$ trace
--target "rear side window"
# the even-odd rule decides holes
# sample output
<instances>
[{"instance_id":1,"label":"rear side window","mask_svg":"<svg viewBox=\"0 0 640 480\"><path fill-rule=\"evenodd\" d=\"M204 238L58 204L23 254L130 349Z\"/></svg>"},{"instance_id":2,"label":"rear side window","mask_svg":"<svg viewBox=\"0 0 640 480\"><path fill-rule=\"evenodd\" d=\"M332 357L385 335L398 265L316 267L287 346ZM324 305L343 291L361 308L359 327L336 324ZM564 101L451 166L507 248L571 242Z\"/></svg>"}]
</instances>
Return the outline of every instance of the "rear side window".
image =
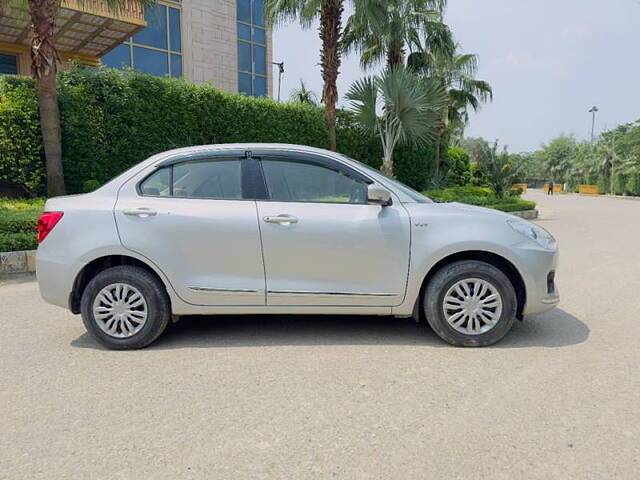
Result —
<instances>
[{"instance_id":1,"label":"rear side window","mask_svg":"<svg viewBox=\"0 0 640 480\"><path fill-rule=\"evenodd\" d=\"M191 162L173 165L173 195L177 197L220 199L242 199L241 162L237 160L217 160L215 161Z\"/></svg>"},{"instance_id":2,"label":"rear side window","mask_svg":"<svg viewBox=\"0 0 640 480\"><path fill-rule=\"evenodd\" d=\"M335 170L311 163L274 160L262 160L264 174L271 200L285 202L343 203L360 204L367 204L367 185L364 181L352 178L344 172Z\"/></svg>"},{"instance_id":3,"label":"rear side window","mask_svg":"<svg viewBox=\"0 0 640 480\"><path fill-rule=\"evenodd\" d=\"M145 179L140 185L141 195L150 196L211 199L243 199L241 160L231 159L222 159L220 160L207 160L181 163L162 168Z\"/></svg>"},{"instance_id":4,"label":"rear side window","mask_svg":"<svg viewBox=\"0 0 640 480\"><path fill-rule=\"evenodd\" d=\"M149 196L160 196L165 197L171 195L171 187L170 183L171 181L170 168L162 168L148 177L141 183L140 188L142 195Z\"/></svg>"}]
</instances>

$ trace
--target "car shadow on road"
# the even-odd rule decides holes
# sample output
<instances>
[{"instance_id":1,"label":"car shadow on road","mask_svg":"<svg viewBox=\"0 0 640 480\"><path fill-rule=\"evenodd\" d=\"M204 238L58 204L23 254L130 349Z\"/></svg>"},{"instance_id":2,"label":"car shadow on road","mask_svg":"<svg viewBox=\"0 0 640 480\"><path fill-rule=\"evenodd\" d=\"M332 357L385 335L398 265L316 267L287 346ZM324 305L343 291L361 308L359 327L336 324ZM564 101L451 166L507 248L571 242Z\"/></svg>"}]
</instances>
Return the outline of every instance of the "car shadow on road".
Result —
<instances>
[{"instance_id":1,"label":"car shadow on road","mask_svg":"<svg viewBox=\"0 0 640 480\"><path fill-rule=\"evenodd\" d=\"M172 325L149 349L211 348L281 346L362 345L404 345L454 348L440 340L428 327L417 324L411 319L400 319L392 317L369 316L305 315L244 315L232 316L194 316L184 317L177 323ZM585 342L589 335L589 328L574 316L560 309L556 309L548 313L528 318L523 322L516 321L512 330L501 342L490 348L509 348L540 347L555 348L573 345ZM89 334L85 333L71 342L72 346L82 348L102 348Z\"/></svg>"}]
</instances>

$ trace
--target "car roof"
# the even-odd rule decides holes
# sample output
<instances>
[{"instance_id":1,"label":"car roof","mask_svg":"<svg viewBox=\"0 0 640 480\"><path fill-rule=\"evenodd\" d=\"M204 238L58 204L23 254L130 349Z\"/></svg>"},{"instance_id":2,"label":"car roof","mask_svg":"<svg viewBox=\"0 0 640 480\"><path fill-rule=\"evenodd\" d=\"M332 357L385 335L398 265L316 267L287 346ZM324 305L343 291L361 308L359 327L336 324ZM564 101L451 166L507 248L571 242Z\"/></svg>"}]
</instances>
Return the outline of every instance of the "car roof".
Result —
<instances>
[{"instance_id":1,"label":"car roof","mask_svg":"<svg viewBox=\"0 0 640 480\"><path fill-rule=\"evenodd\" d=\"M179 155L186 155L203 152L231 150L278 150L297 151L331 156L343 160L347 160L347 158L334 152L325 149L303 145L279 143L259 143L234 143L214 144L184 147L170 150L159 153L153 156L148 159L149 163L159 160Z\"/></svg>"}]
</instances>

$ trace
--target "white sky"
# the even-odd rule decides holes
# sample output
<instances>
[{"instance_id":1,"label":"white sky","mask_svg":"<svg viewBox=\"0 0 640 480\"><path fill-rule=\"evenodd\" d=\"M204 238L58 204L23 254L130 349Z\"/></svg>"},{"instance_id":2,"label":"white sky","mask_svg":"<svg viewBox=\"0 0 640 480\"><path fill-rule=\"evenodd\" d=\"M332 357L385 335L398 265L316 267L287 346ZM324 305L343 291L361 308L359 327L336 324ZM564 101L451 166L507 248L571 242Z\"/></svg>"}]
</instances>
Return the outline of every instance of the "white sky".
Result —
<instances>
[{"instance_id":1,"label":"white sky","mask_svg":"<svg viewBox=\"0 0 640 480\"><path fill-rule=\"evenodd\" d=\"M478 78L489 81L494 89L494 101L472 117L466 136L482 136L490 140L498 139L513 151L533 150L560 133L573 133L579 138L589 138L591 118L587 110L594 104L600 108L596 122L596 131L640 118L640 0L450 0L445 19L466 52L478 54L480 63ZM305 32L295 23L275 28L273 35L275 61L285 60L285 72L282 82L282 98L286 100L301 78L320 96L322 82L319 66L317 25ZM340 97L345 94L352 82L363 75L356 54L344 59L338 83ZM277 67L273 68L274 98L277 94Z\"/></svg>"}]
</instances>

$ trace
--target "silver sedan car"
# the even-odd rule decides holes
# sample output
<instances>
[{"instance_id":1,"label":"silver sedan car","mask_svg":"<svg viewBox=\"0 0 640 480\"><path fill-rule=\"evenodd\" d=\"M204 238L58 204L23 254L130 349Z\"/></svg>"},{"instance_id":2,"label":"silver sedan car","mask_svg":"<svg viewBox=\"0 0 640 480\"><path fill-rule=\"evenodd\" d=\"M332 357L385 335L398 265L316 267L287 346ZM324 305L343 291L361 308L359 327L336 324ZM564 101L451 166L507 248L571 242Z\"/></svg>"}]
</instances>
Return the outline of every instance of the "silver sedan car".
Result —
<instances>
[{"instance_id":1,"label":"silver sedan car","mask_svg":"<svg viewBox=\"0 0 640 480\"><path fill-rule=\"evenodd\" d=\"M483 346L493 344L507 334L516 318L549 310L560 301L554 280L558 254L555 239L542 227L501 212L455 203L437 203L365 165L340 154L303 146L276 144L230 144L183 148L154 155L90 194L50 198L38 226L37 276L43 299L81 315L86 328L101 343L113 349L144 348L160 336L168 324L183 315L242 314L313 314L388 315L425 320L443 340L457 346Z\"/></svg>"}]
</instances>

